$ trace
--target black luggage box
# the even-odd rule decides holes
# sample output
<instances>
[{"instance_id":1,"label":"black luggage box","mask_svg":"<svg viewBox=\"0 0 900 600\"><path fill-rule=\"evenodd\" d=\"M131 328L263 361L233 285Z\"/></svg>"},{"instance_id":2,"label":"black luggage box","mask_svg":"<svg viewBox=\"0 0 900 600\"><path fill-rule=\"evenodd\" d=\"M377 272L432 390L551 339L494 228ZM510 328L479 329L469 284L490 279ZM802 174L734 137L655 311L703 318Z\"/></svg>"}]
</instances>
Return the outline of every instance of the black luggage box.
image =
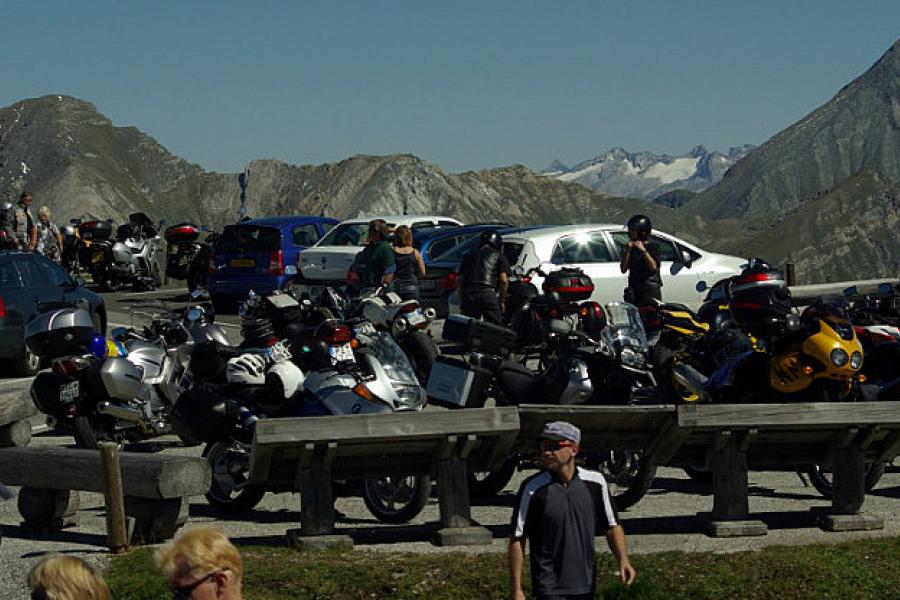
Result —
<instances>
[{"instance_id":1,"label":"black luggage box","mask_svg":"<svg viewBox=\"0 0 900 600\"><path fill-rule=\"evenodd\" d=\"M78 226L79 236L86 241L101 241L110 239L112 233L113 227L111 222L105 221L94 220L92 221L83 222Z\"/></svg>"},{"instance_id":2,"label":"black luggage box","mask_svg":"<svg viewBox=\"0 0 900 600\"><path fill-rule=\"evenodd\" d=\"M556 293L562 302L575 302L589 299L594 291L594 285L590 277L579 269L564 268L548 274L543 283L542 288L545 293Z\"/></svg>"},{"instance_id":3,"label":"black luggage box","mask_svg":"<svg viewBox=\"0 0 900 600\"><path fill-rule=\"evenodd\" d=\"M791 295L782 272L771 268L758 268L746 271L732 281L730 292L730 312L740 327L756 335L765 336L779 332L785 325L792 310Z\"/></svg>"},{"instance_id":4,"label":"black luggage box","mask_svg":"<svg viewBox=\"0 0 900 600\"><path fill-rule=\"evenodd\" d=\"M28 347L32 352L44 358L52 359L64 356L83 354L88 352L94 336L99 334L94 327L90 314L83 309L68 308L40 314L27 323L25 329L25 340Z\"/></svg>"},{"instance_id":5,"label":"black luggage box","mask_svg":"<svg viewBox=\"0 0 900 600\"><path fill-rule=\"evenodd\" d=\"M429 403L450 408L480 408L484 405L488 390L493 377L492 373L484 368L469 364L461 360L443 356L437 356L427 383L427 394Z\"/></svg>"},{"instance_id":6,"label":"black luggage box","mask_svg":"<svg viewBox=\"0 0 900 600\"><path fill-rule=\"evenodd\" d=\"M462 344L468 349L501 356L505 356L518 345L516 332L505 327L477 320L470 317L459 315L450 315L445 321L442 333L443 340Z\"/></svg>"},{"instance_id":7,"label":"black luggage box","mask_svg":"<svg viewBox=\"0 0 900 600\"><path fill-rule=\"evenodd\" d=\"M167 243L176 244L196 241L200 235L200 229L194 224L185 222L174 225L166 229L164 233L164 237Z\"/></svg>"}]
</instances>

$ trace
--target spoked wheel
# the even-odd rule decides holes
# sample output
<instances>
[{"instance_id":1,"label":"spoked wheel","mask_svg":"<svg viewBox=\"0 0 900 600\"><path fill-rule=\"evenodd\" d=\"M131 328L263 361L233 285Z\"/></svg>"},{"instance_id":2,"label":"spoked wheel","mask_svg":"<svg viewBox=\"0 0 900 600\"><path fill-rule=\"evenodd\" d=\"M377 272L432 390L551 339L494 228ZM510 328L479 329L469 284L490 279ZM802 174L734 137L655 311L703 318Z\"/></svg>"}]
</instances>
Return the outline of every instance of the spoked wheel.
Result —
<instances>
[{"instance_id":1,"label":"spoked wheel","mask_svg":"<svg viewBox=\"0 0 900 600\"><path fill-rule=\"evenodd\" d=\"M431 480L430 476L414 475L407 475L364 479L362 495L365 505L375 518L384 523L399 524L408 522L414 518L424 509L431 495Z\"/></svg>"},{"instance_id":2,"label":"spoked wheel","mask_svg":"<svg viewBox=\"0 0 900 600\"><path fill-rule=\"evenodd\" d=\"M833 489L833 472L822 469L819 465L813 465L806 470L806 473L809 478L811 483L822 496L828 499L832 499ZM865 466L865 492L867 493L872 491L878 483L884 474L886 466L885 463L870 463Z\"/></svg>"},{"instance_id":3,"label":"spoked wheel","mask_svg":"<svg viewBox=\"0 0 900 600\"><path fill-rule=\"evenodd\" d=\"M643 450L630 450L626 449L611 451L589 459L589 463L595 463L595 468L603 474L609 486L609 490L618 510L624 510L636 504L649 490L655 477L656 467L645 462Z\"/></svg>"},{"instance_id":4,"label":"spoked wheel","mask_svg":"<svg viewBox=\"0 0 900 600\"><path fill-rule=\"evenodd\" d=\"M434 339L421 331L415 331L403 337L400 345L413 367L417 380L423 385L427 384L430 373L436 358L441 353Z\"/></svg>"},{"instance_id":5,"label":"spoked wheel","mask_svg":"<svg viewBox=\"0 0 900 600\"><path fill-rule=\"evenodd\" d=\"M212 507L223 512L236 513L249 511L259 503L265 494L264 489L248 485L250 446L236 441L214 442L207 445L202 454L209 462L212 475L211 487L205 496Z\"/></svg>"}]
</instances>

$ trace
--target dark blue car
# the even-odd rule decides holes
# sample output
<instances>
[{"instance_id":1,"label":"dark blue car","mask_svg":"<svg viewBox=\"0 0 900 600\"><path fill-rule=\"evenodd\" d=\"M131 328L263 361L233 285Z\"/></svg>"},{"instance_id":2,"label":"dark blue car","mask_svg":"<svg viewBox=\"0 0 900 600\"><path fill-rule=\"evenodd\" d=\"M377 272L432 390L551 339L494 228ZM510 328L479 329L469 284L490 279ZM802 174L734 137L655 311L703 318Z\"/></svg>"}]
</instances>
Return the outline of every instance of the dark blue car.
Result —
<instances>
[{"instance_id":1,"label":"dark blue car","mask_svg":"<svg viewBox=\"0 0 900 600\"><path fill-rule=\"evenodd\" d=\"M305 216L279 216L254 219L225 227L221 236L216 242L212 261L215 266L209 276L209 292L214 305L221 309L244 299L250 290L264 294L278 289L288 281L296 276L296 266L299 253L315 243L339 221L333 218Z\"/></svg>"},{"instance_id":2,"label":"dark blue car","mask_svg":"<svg viewBox=\"0 0 900 600\"><path fill-rule=\"evenodd\" d=\"M492 231L512 227L506 223L483 223L467 225L450 229L428 229L413 233L415 246L419 249L427 268L439 256L473 237L479 236L485 231Z\"/></svg>"}]
</instances>

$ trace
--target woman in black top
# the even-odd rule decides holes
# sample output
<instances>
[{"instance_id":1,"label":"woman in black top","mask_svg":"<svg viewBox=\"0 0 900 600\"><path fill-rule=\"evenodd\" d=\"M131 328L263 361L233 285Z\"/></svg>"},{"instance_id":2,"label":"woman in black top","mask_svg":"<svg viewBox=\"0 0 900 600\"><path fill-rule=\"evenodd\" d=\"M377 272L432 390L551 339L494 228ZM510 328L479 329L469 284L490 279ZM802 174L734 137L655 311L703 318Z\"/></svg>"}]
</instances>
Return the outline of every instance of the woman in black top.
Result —
<instances>
[{"instance_id":1,"label":"woman in black top","mask_svg":"<svg viewBox=\"0 0 900 600\"><path fill-rule=\"evenodd\" d=\"M661 290L662 282L659 271L660 259L660 251L657 244L648 240L652 229L650 219L643 215L635 215L628 220L627 225L629 237L620 265L621 273L628 273L628 286L625 291L624 300L639 307L647 304L653 299L661 300Z\"/></svg>"},{"instance_id":2,"label":"woman in black top","mask_svg":"<svg viewBox=\"0 0 900 600\"><path fill-rule=\"evenodd\" d=\"M403 300L411 299L419 301L420 297L418 278L425 275L425 266L421 254L412 245L412 234L409 226L401 225L395 230L394 237L395 271L393 281L393 288Z\"/></svg>"}]
</instances>

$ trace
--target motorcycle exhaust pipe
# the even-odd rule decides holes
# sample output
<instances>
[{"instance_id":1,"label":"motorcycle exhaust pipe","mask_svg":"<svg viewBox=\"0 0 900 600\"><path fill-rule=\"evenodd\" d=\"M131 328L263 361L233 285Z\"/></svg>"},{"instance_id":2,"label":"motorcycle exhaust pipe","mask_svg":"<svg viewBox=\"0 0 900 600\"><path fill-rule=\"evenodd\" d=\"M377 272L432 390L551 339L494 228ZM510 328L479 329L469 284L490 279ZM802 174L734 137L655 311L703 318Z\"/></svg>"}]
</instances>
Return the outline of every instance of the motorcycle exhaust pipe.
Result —
<instances>
[{"instance_id":1,"label":"motorcycle exhaust pipe","mask_svg":"<svg viewBox=\"0 0 900 600\"><path fill-rule=\"evenodd\" d=\"M675 382L682 386L697 396L700 400L709 401L709 395L704 386L709 379L698 371L689 365L683 364L674 365L672 374Z\"/></svg>"},{"instance_id":2,"label":"motorcycle exhaust pipe","mask_svg":"<svg viewBox=\"0 0 900 600\"><path fill-rule=\"evenodd\" d=\"M436 319L436 311L433 307L429 307L425 309L424 309L423 313L424 315L427 319L432 321Z\"/></svg>"},{"instance_id":3,"label":"motorcycle exhaust pipe","mask_svg":"<svg viewBox=\"0 0 900 600\"><path fill-rule=\"evenodd\" d=\"M140 410L110 403L107 401L96 404L96 411L101 414L113 417L120 420L138 423L142 423L146 420Z\"/></svg>"}]
</instances>

